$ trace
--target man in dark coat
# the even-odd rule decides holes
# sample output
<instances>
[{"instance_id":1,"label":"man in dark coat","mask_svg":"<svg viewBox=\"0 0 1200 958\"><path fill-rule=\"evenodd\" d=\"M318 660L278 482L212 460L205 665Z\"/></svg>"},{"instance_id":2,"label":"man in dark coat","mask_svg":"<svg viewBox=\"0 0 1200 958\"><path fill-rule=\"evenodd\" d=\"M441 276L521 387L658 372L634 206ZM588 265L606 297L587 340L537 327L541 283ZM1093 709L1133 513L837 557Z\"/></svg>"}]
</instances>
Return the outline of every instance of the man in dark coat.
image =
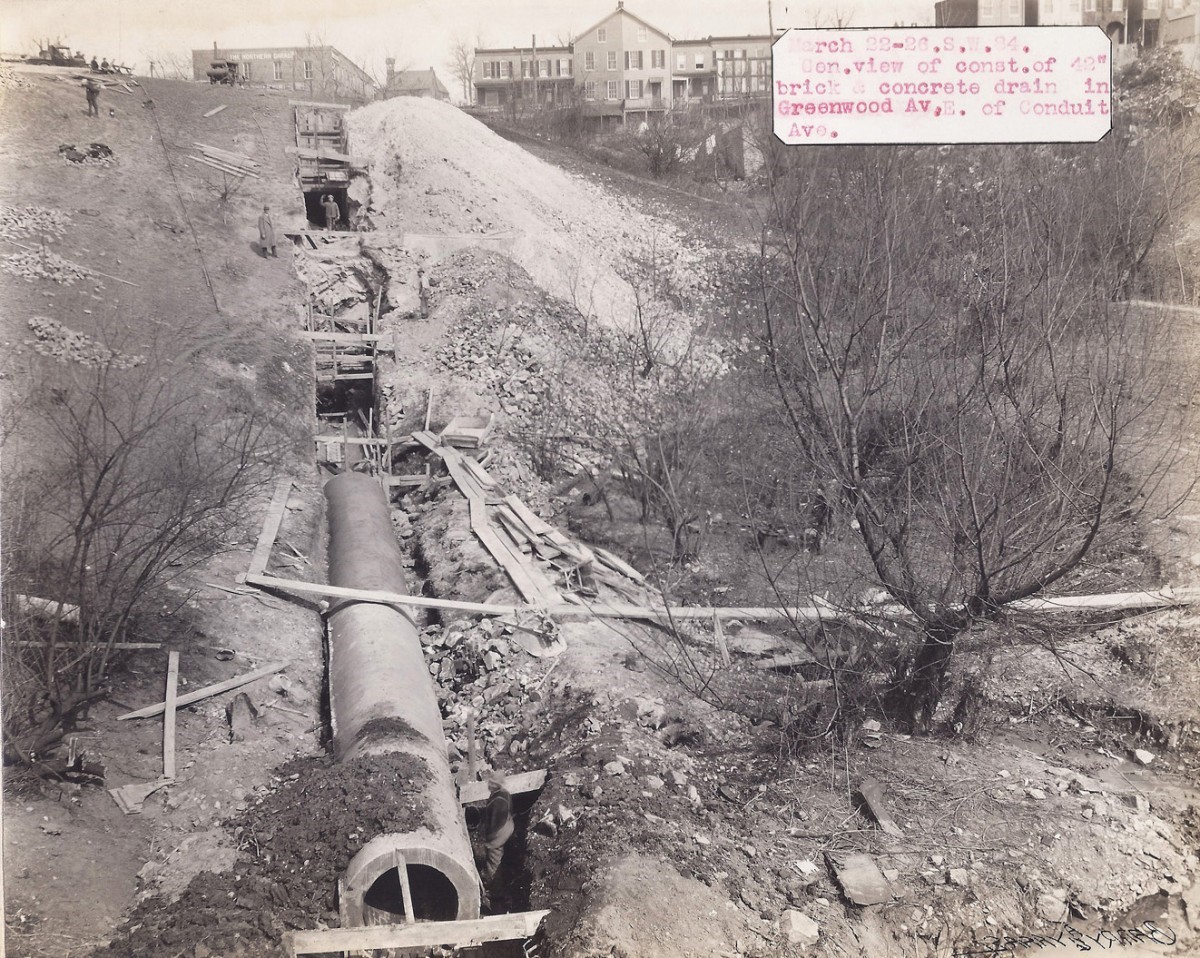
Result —
<instances>
[{"instance_id":1,"label":"man in dark coat","mask_svg":"<svg viewBox=\"0 0 1200 958\"><path fill-rule=\"evenodd\" d=\"M88 116L99 116L98 99L101 88L100 81L90 78L84 81L88 110Z\"/></svg>"},{"instance_id":2,"label":"man in dark coat","mask_svg":"<svg viewBox=\"0 0 1200 958\"><path fill-rule=\"evenodd\" d=\"M501 864L505 845L513 835L514 827L512 816L512 798L506 787L505 775L498 771L491 771L488 777L489 797L483 812L479 827L479 833L482 839L486 858L479 875L485 886L494 878Z\"/></svg>"},{"instance_id":3,"label":"man in dark coat","mask_svg":"<svg viewBox=\"0 0 1200 958\"><path fill-rule=\"evenodd\" d=\"M277 257L275 233L268 206L264 205L262 213L258 219L258 228L260 236L260 247L263 257L267 256L269 250L270 255Z\"/></svg>"},{"instance_id":4,"label":"man in dark coat","mask_svg":"<svg viewBox=\"0 0 1200 958\"><path fill-rule=\"evenodd\" d=\"M338 205L331 194L326 194L322 202L326 220L326 230L333 230L340 219L340 211Z\"/></svg>"}]
</instances>

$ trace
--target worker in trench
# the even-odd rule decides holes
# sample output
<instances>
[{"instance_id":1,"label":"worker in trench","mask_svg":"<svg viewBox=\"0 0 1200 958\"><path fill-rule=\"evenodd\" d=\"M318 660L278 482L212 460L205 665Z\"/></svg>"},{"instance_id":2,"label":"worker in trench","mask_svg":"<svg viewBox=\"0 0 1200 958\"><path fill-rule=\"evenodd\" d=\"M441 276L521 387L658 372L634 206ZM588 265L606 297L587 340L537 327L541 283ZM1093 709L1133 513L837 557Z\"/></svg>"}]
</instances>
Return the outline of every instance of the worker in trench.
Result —
<instances>
[{"instance_id":1,"label":"worker in trench","mask_svg":"<svg viewBox=\"0 0 1200 958\"><path fill-rule=\"evenodd\" d=\"M481 903L490 908L491 894L495 889L496 879L503 857L505 847L514 832L512 812L512 797L506 786L506 779L503 773L493 769L488 775L489 796L477 827L477 833L482 845L482 850L476 853L483 893Z\"/></svg>"},{"instance_id":2,"label":"worker in trench","mask_svg":"<svg viewBox=\"0 0 1200 958\"><path fill-rule=\"evenodd\" d=\"M335 229L340 219L340 210L338 204L331 194L326 194L323 199L321 204L324 211L326 223L326 230L331 231Z\"/></svg>"}]
</instances>

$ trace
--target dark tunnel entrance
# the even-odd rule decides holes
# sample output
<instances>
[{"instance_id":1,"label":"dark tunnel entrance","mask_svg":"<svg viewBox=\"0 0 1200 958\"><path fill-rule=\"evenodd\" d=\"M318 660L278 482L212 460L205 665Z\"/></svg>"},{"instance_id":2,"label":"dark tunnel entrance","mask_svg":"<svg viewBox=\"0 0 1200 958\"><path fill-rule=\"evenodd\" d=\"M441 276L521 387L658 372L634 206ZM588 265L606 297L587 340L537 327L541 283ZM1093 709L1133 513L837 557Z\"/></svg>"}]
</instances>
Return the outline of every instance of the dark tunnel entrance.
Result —
<instances>
[{"instance_id":1,"label":"dark tunnel entrance","mask_svg":"<svg viewBox=\"0 0 1200 958\"><path fill-rule=\"evenodd\" d=\"M410 920L435 921L454 921L457 917L459 903L457 891L452 881L438 869L423 864L411 864L406 868L413 913ZM376 879L363 898L364 924L403 922L408 918L398 868L390 868Z\"/></svg>"},{"instance_id":2,"label":"dark tunnel entrance","mask_svg":"<svg viewBox=\"0 0 1200 958\"><path fill-rule=\"evenodd\" d=\"M349 216L349 208L348 191L345 187L339 188L326 187L317 190L305 191L304 196L305 200L306 216L311 226L321 230L326 229L326 214L322 204L326 196L332 197L338 208L338 221L334 228L338 230L348 230Z\"/></svg>"}]
</instances>

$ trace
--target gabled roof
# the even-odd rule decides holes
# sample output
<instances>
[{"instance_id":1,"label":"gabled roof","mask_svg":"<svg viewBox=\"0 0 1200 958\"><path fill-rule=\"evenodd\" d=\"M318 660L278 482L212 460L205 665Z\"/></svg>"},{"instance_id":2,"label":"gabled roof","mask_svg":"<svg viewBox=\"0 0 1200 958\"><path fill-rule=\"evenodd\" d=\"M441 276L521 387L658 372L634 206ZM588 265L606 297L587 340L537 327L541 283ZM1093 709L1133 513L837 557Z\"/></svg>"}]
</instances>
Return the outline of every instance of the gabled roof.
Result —
<instances>
[{"instance_id":1,"label":"gabled roof","mask_svg":"<svg viewBox=\"0 0 1200 958\"><path fill-rule=\"evenodd\" d=\"M655 26L624 8L623 2L620 2L615 10L585 30L579 32L576 36L581 37L585 36L604 24L614 16L620 14L627 15L636 22L673 42L674 40L669 33Z\"/></svg>"},{"instance_id":2,"label":"gabled roof","mask_svg":"<svg viewBox=\"0 0 1200 958\"><path fill-rule=\"evenodd\" d=\"M395 72L389 80L387 87L388 92L408 93L421 92L430 92L437 96L449 97L449 91L436 76L434 70L431 66L428 70L404 70Z\"/></svg>"}]
</instances>

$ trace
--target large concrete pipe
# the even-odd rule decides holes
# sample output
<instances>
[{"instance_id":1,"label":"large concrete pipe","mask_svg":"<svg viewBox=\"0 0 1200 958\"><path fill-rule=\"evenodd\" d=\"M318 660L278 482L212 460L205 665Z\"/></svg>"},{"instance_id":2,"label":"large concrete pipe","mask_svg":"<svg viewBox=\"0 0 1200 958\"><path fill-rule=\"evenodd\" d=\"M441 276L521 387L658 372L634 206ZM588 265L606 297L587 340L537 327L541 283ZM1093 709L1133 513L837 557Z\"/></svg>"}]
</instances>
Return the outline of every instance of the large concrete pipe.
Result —
<instances>
[{"instance_id":1,"label":"large concrete pipe","mask_svg":"<svg viewBox=\"0 0 1200 958\"><path fill-rule=\"evenodd\" d=\"M480 890L470 842L450 770L440 712L415 625L409 614L394 606L350 600L339 602L327 616L329 651L329 691L335 754L340 762L377 754L403 752L423 759L431 774L418 798L437 826L409 833L377 835L355 855L343 875L341 914L343 925L361 925L377 908L417 920L473 919L479 916ZM379 482L361 473L342 473L325 484L330 535L328 555L330 585L403 592L406 584L401 554L393 532L387 498Z\"/></svg>"}]
</instances>

